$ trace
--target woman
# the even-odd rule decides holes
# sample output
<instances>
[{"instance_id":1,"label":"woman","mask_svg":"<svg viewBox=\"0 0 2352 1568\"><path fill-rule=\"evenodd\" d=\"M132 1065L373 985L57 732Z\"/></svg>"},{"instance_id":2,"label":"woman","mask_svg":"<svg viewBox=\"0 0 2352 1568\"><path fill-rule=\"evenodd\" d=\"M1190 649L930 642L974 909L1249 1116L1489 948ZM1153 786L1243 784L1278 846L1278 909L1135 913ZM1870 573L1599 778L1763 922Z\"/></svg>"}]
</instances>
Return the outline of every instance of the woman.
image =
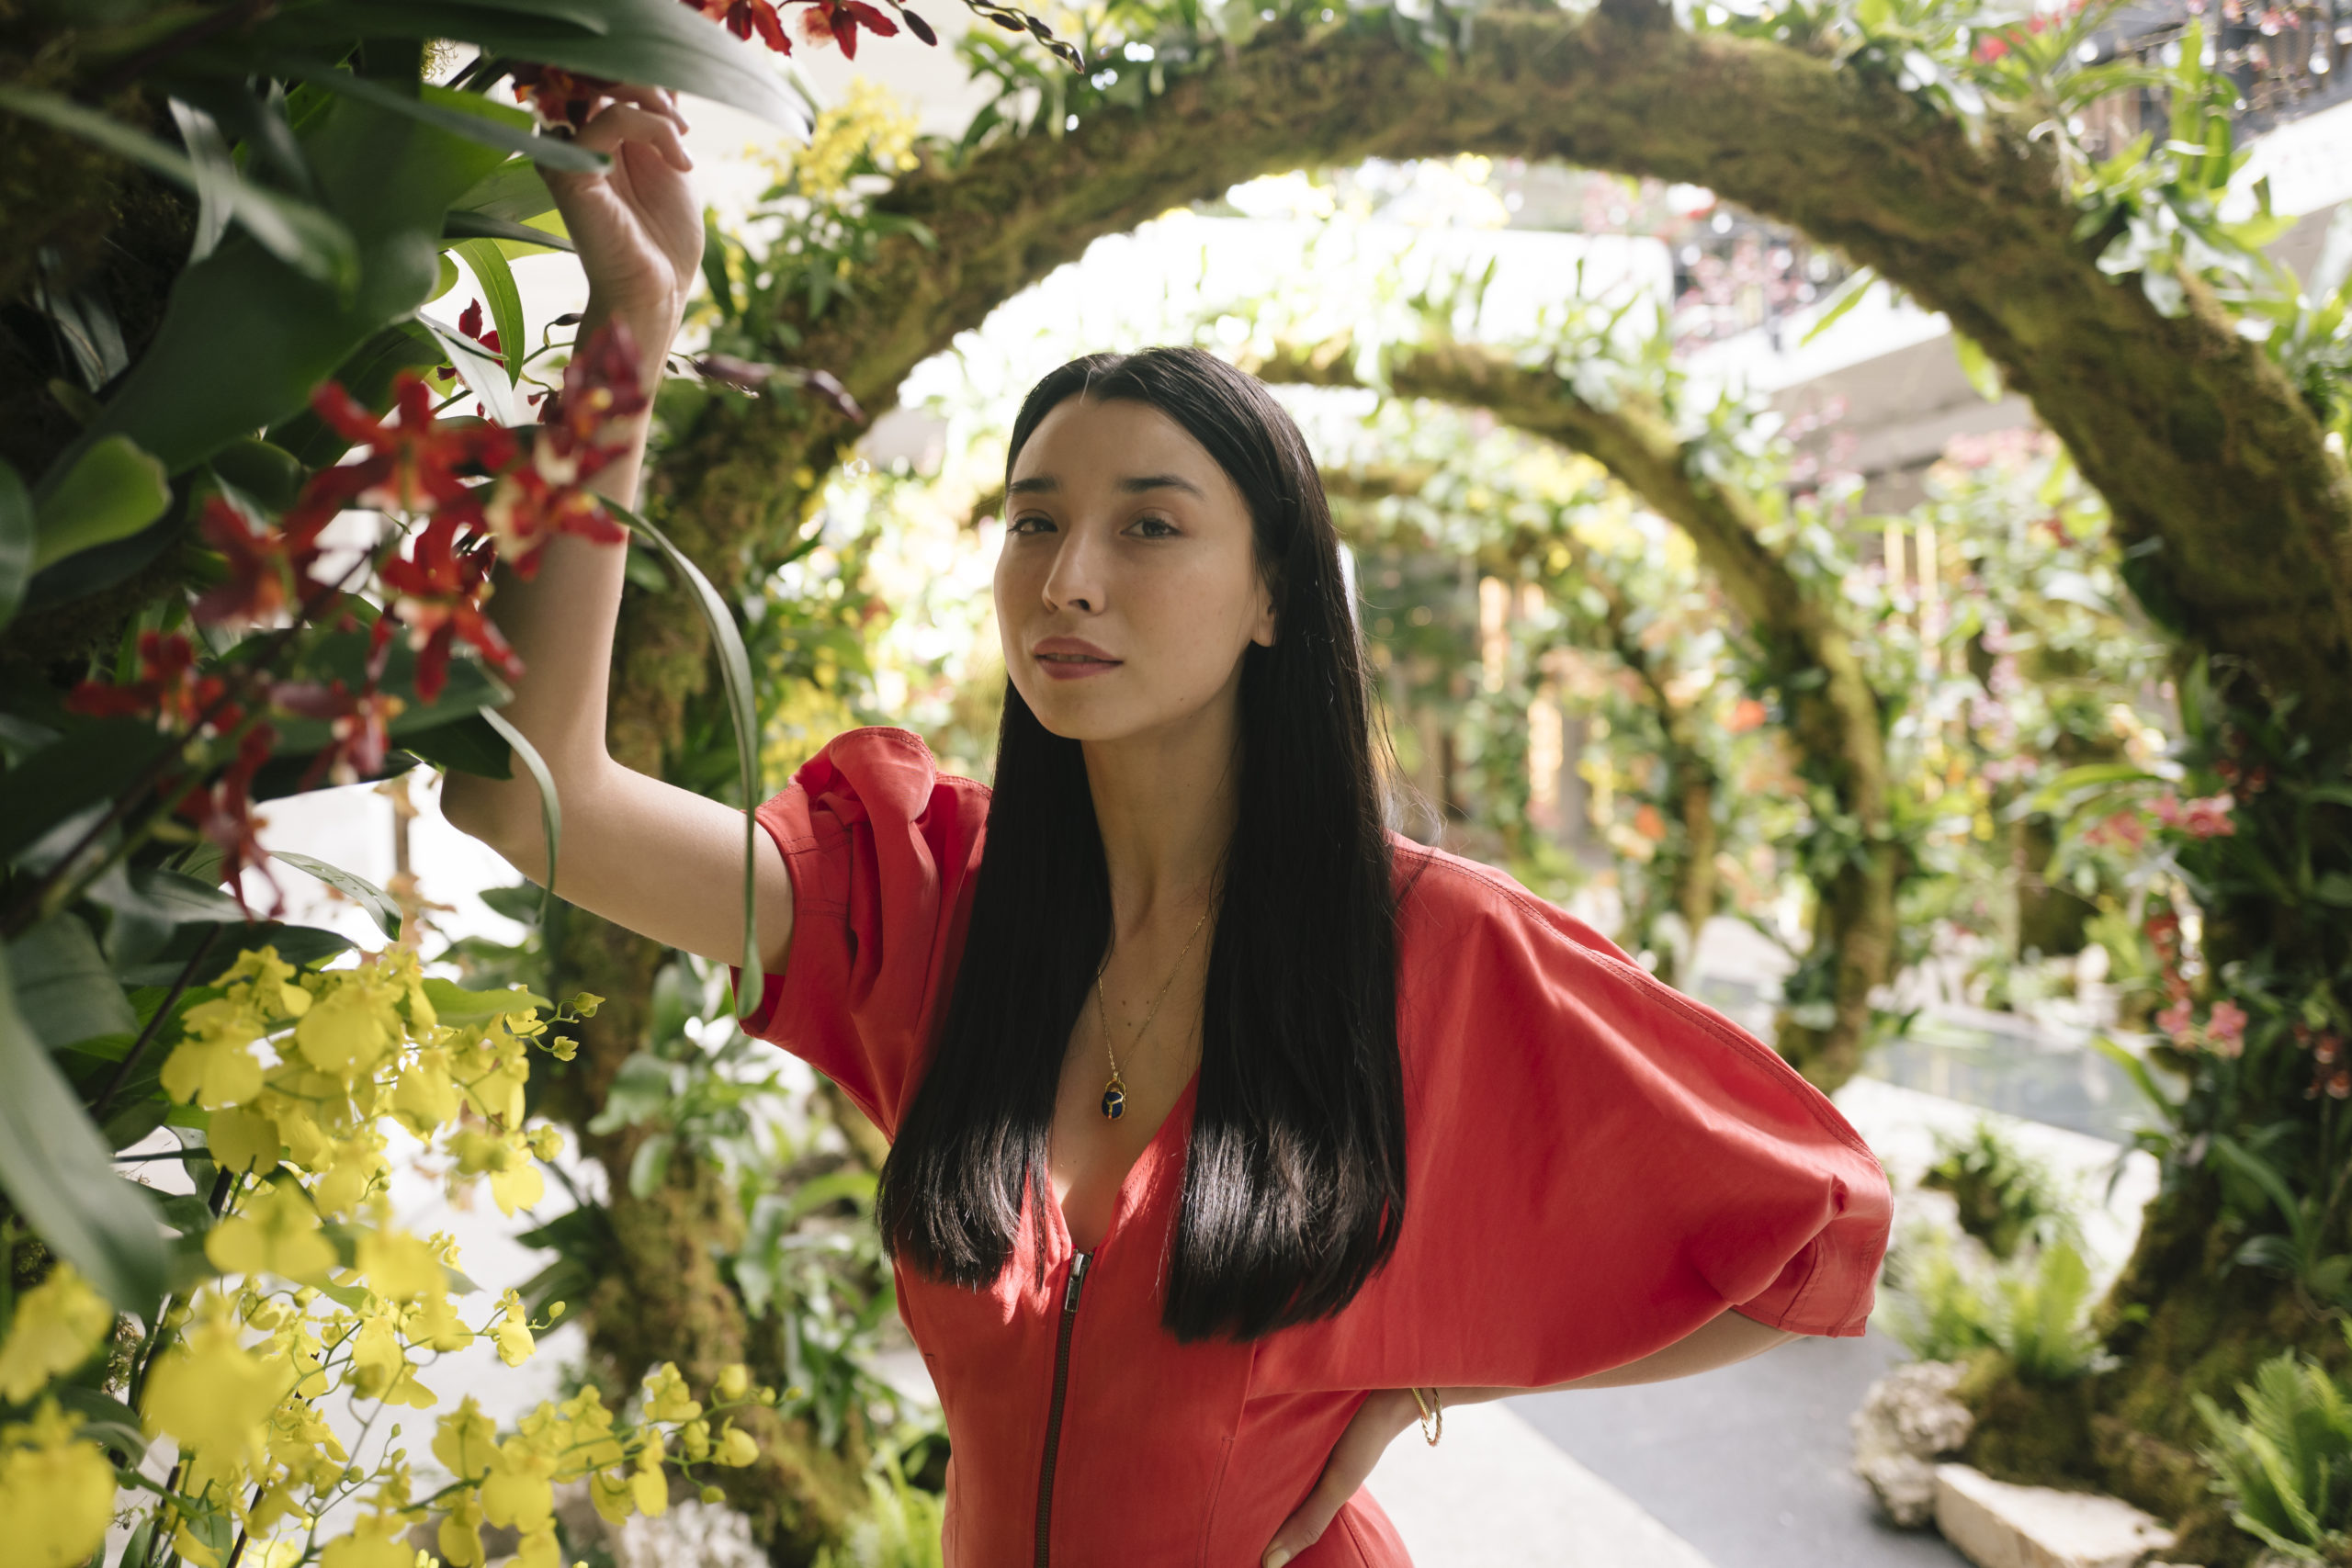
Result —
<instances>
[{"instance_id":1,"label":"woman","mask_svg":"<svg viewBox=\"0 0 2352 1568\"><path fill-rule=\"evenodd\" d=\"M1191 350L1077 361L1039 384L1015 423L995 598L1010 676L995 791L940 774L914 736L883 728L839 737L763 808L756 910L768 975L748 1027L823 1068L894 1140L877 1205L907 1322L938 1384L953 1439L946 1550L954 1564L1406 1564L1402 1544L1360 1485L1386 1443L1428 1413L1524 1389L1601 1386L1676 1377L1744 1359L1799 1334L1860 1335L1890 1216L1883 1172L1830 1104L1758 1043L1654 981L1589 930L1491 872L1391 837L1383 827L1365 682L1327 507L1298 432L1256 382ZM610 761L604 703L623 553L558 538L534 582L501 586L499 617L529 668L508 714L549 762L565 805L560 882L569 899L665 943L722 960L741 954L741 816ZM696 268L701 233L673 104L642 92L602 110L581 140L616 156L607 175L551 176L593 287L584 329L626 321L655 373ZM445 809L528 874L545 865L532 787L451 775ZM615 496L634 489L636 458L605 471Z\"/></svg>"}]
</instances>

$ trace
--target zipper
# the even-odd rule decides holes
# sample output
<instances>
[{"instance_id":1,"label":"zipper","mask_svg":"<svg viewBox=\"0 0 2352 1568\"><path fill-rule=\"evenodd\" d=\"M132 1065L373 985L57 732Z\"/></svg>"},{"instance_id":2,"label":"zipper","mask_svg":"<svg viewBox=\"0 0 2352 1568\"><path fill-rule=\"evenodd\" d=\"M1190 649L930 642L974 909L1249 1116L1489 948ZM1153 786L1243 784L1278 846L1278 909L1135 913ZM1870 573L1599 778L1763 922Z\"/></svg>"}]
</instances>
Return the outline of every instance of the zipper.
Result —
<instances>
[{"instance_id":1,"label":"zipper","mask_svg":"<svg viewBox=\"0 0 2352 1568\"><path fill-rule=\"evenodd\" d=\"M1046 1427L1036 1512L1035 1568L1049 1568L1051 1513L1059 1438L1068 1384L1070 1347L1084 1278L1091 1260L1091 1253L1075 1252L1066 1285L1057 1337L1050 1406Z\"/></svg>"}]
</instances>

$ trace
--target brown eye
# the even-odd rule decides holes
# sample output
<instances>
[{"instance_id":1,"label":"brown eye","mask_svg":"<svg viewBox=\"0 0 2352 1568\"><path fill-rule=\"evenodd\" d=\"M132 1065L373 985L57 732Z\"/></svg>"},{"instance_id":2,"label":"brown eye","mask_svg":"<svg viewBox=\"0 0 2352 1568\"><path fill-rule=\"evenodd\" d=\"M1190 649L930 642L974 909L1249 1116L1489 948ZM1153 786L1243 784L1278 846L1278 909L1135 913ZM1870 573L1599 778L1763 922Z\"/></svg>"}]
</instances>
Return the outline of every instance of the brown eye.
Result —
<instances>
[{"instance_id":1,"label":"brown eye","mask_svg":"<svg viewBox=\"0 0 2352 1568\"><path fill-rule=\"evenodd\" d=\"M1170 522L1157 516L1146 516L1136 520L1130 527L1141 536L1148 538L1176 537L1180 531Z\"/></svg>"},{"instance_id":2,"label":"brown eye","mask_svg":"<svg viewBox=\"0 0 2352 1568\"><path fill-rule=\"evenodd\" d=\"M1052 530L1053 525L1051 520L1042 514L1029 513L1014 519L1009 526L1009 533L1017 536L1035 534Z\"/></svg>"}]
</instances>

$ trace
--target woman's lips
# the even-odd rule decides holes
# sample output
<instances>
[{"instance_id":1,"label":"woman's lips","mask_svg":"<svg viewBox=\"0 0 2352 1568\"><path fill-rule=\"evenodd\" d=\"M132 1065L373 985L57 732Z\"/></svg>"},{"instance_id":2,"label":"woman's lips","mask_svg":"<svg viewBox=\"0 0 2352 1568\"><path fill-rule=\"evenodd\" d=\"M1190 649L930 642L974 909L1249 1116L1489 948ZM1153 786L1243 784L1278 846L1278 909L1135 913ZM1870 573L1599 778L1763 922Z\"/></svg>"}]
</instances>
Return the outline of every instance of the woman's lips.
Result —
<instances>
[{"instance_id":1,"label":"woman's lips","mask_svg":"<svg viewBox=\"0 0 2352 1568\"><path fill-rule=\"evenodd\" d=\"M1120 667L1122 661L1079 655L1055 654L1041 654L1036 656L1037 664L1049 678L1058 681L1081 680L1106 673Z\"/></svg>"}]
</instances>

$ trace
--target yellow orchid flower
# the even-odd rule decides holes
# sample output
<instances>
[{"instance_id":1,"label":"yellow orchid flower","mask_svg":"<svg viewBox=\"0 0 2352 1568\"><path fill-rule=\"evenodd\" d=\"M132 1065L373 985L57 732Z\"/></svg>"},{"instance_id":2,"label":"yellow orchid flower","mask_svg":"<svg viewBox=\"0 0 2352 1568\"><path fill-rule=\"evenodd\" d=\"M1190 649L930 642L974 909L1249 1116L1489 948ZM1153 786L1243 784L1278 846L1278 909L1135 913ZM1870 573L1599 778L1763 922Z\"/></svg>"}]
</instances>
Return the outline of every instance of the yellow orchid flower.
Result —
<instances>
[{"instance_id":1,"label":"yellow orchid flower","mask_svg":"<svg viewBox=\"0 0 2352 1568\"><path fill-rule=\"evenodd\" d=\"M80 1367L115 1326L115 1312L69 1264L60 1262L43 1282L21 1295L6 1340L0 1342L0 1400L11 1404L27 1404L51 1378Z\"/></svg>"}]
</instances>

